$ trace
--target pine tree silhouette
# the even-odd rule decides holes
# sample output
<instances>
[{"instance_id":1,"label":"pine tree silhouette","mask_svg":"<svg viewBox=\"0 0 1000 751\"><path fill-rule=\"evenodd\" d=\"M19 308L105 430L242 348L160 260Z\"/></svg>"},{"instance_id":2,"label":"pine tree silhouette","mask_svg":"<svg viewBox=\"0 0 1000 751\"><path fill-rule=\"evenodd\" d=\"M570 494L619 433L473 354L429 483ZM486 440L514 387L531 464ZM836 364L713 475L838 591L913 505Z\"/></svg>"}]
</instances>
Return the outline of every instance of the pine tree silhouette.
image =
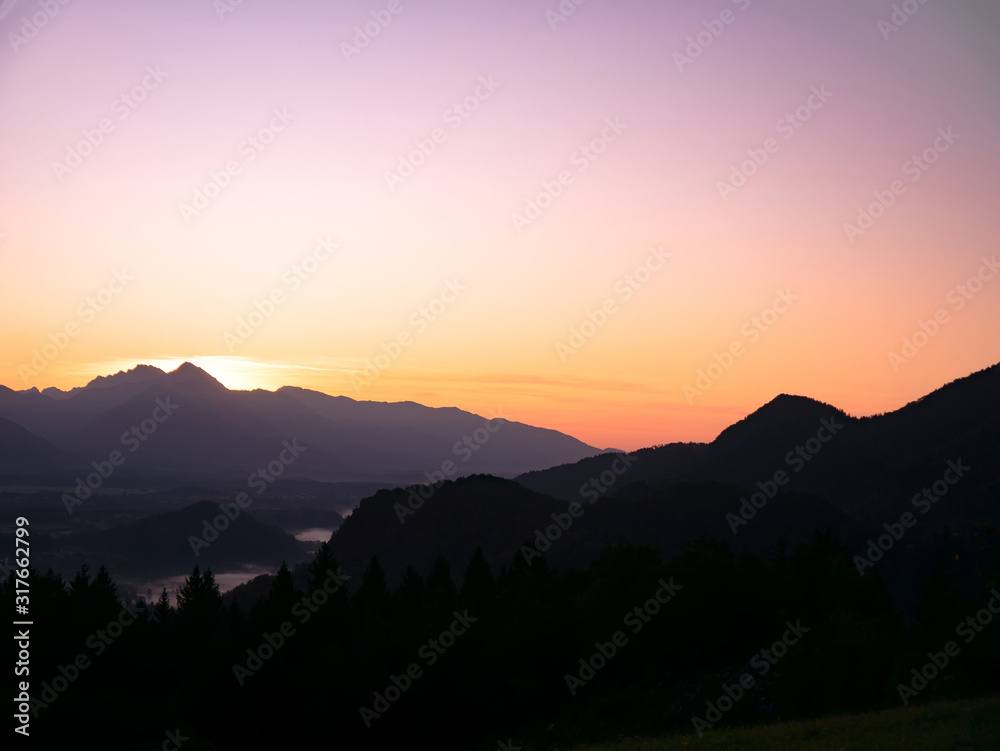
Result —
<instances>
[{"instance_id":1,"label":"pine tree silhouette","mask_svg":"<svg viewBox=\"0 0 1000 751\"><path fill-rule=\"evenodd\" d=\"M157 600L153 609L154 619L161 624L165 625L172 622L175 612L172 606L170 596L164 586Z\"/></svg>"},{"instance_id":2,"label":"pine tree silhouette","mask_svg":"<svg viewBox=\"0 0 1000 751\"><path fill-rule=\"evenodd\" d=\"M481 546L478 545L466 571L461 592L462 599L476 606L480 610L494 600L496 596L496 584Z\"/></svg>"},{"instance_id":3,"label":"pine tree silhouette","mask_svg":"<svg viewBox=\"0 0 1000 751\"><path fill-rule=\"evenodd\" d=\"M369 608L377 613L384 613L389 602L389 596L386 575L377 557L373 556L364 574L356 599L358 606Z\"/></svg>"}]
</instances>

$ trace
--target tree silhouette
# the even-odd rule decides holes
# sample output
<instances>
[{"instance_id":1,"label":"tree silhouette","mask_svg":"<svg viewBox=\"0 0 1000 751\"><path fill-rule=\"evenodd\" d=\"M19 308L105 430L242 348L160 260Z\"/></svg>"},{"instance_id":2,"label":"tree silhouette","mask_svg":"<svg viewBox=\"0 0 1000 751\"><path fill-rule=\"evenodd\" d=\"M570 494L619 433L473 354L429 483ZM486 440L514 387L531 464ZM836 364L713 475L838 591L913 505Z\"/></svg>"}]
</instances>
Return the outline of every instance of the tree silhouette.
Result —
<instances>
[{"instance_id":1,"label":"tree silhouette","mask_svg":"<svg viewBox=\"0 0 1000 751\"><path fill-rule=\"evenodd\" d=\"M370 609L377 613L383 613L386 609L389 602L388 586L385 573L377 557L373 556L363 576L362 583L357 594L356 600L359 606Z\"/></svg>"},{"instance_id":2,"label":"tree silhouette","mask_svg":"<svg viewBox=\"0 0 1000 751\"><path fill-rule=\"evenodd\" d=\"M401 612L412 616L417 614L426 596L427 590L426 586L416 569L411 564L405 570L400 584L394 592L394 596Z\"/></svg>"},{"instance_id":3,"label":"tree silhouette","mask_svg":"<svg viewBox=\"0 0 1000 751\"><path fill-rule=\"evenodd\" d=\"M481 546L478 546L473 556L466 571L461 592L461 598L481 609L493 601L496 595L496 584Z\"/></svg>"},{"instance_id":4,"label":"tree silhouette","mask_svg":"<svg viewBox=\"0 0 1000 751\"><path fill-rule=\"evenodd\" d=\"M205 573L201 575L199 566L195 565L191 575L185 579L178 591L177 604L177 614L182 623L202 628L211 624L221 609L222 601L218 585L209 567L205 569Z\"/></svg>"},{"instance_id":5,"label":"tree silhouette","mask_svg":"<svg viewBox=\"0 0 1000 751\"><path fill-rule=\"evenodd\" d=\"M339 571L339 564L333 556L332 550L328 542L323 542L317 551L313 560L308 567L307 589L311 591L323 585L332 571L336 575Z\"/></svg>"},{"instance_id":6,"label":"tree silhouette","mask_svg":"<svg viewBox=\"0 0 1000 751\"><path fill-rule=\"evenodd\" d=\"M154 620L162 624L168 624L172 622L175 614L170 597L165 587L162 589L153 609L154 616Z\"/></svg>"},{"instance_id":7,"label":"tree silhouette","mask_svg":"<svg viewBox=\"0 0 1000 751\"><path fill-rule=\"evenodd\" d=\"M427 589L433 603L438 606L448 608L456 601L457 589L451 575L450 566L447 560L443 555L439 553L433 564L427 580Z\"/></svg>"}]
</instances>

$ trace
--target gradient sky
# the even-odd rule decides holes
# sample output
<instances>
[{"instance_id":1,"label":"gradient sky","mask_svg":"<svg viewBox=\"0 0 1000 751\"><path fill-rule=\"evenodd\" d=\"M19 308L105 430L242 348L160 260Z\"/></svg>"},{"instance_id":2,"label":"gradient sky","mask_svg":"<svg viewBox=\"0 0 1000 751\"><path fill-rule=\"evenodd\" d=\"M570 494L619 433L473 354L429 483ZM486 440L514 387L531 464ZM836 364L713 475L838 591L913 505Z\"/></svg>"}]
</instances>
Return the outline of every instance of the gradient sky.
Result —
<instances>
[{"instance_id":1,"label":"gradient sky","mask_svg":"<svg viewBox=\"0 0 1000 751\"><path fill-rule=\"evenodd\" d=\"M457 406L480 413L500 407L513 419L563 430L595 445L629 449L677 440L704 440L782 392L813 396L858 415L891 410L949 381L999 361L1000 274L958 304L955 289L997 253L1000 158L1000 5L993 0L928 3L885 39L892 2L753 0L677 3L586 1L553 29L558 2L407 2L346 2L185 0L169 3L73 0L49 18L36 1L0 2L0 304L0 382L15 389L74 386L143 361L167 367L192 359L233 388L297 385L358 398ZM844 225L898 180L905 190L870 228L850 242ZM179 208L233 160L240 173L193 219ZM772 152L741 189L723 197L718 184L772 137ZM511 217L564 172L572 178L533 222L518 228ZM440 141L412 175L392 187L385 176L438 127ZM941 308L949 318L903 365L888 357ZM225 339L276 288L285 299L243 343ZM351 379L403 332L412 342L362 389ZM556 350L610 297L616 309L572 355ZM71 173L54 166L106 117L109 132ZM724 13L731 22L680 71L676 54ZM699 394L684 391L735 341L743 353ZM374 11L392 19L357 55L343 52ZM291 275L326 236L338 249L293 288ZM626 298L622 291L655 247L670 257ZM831 92L793 131L777 123L807 103L814 89ZM292 118L259 152L246 139L272 123L277 109ZM752 322L773 304L779 290L799 298L764 329ZM98 311L86 308L122 270L133 278ZM434 303L449 281L466 288L449 304ZM915 173L911 158L929 149L936 162ZM132 110L118 99L147 82ZM453 106L468 99L477 108L456 121ZM23 369L52 342L41 368ZM593 161L577 150L599 138ZM441 313L431 323L419 310L430 305ZM957 134L945 152L938 130Z\"/></svg>"}]
</instances>

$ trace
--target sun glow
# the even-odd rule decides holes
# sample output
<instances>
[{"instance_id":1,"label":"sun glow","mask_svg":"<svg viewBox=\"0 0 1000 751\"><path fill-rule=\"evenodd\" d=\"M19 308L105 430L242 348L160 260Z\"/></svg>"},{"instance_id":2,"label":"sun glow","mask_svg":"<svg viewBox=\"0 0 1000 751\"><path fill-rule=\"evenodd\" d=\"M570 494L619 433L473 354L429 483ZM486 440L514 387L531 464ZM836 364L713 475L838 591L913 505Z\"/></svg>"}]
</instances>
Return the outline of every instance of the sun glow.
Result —
<instances>
[{"instance_id":1,"label":"sun glow","mask_svg":"<svg viewBox=\"0 0 1000 751\"><path fill-rule=\"evenodd\" d=\"M205 356L203 357L168 357L144 358L142 362L159 368L167 372L174 370L184 362L190 362L210 374L226 387L233 390L246 390L261 389L274 390L288 384L286 375L289 370L297 370L299 366L275 365L237 357L217 356ZM98 373L110 373L133 368L137 363L133 361L120 360L94 365Z\"/></svg>"}]
</instances>

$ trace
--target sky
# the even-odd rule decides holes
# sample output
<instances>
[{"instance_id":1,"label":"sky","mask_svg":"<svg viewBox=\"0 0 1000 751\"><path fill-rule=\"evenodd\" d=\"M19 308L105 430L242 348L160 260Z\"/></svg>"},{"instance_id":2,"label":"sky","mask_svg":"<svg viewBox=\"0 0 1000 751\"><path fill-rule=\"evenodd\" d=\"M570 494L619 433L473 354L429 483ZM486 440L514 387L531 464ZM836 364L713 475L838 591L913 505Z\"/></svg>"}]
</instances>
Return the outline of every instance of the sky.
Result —
<instances>
[{"instance_id":1,"label":"sky","mask_svg":"<svg viewBox=\"0 0 1000 751\"><path fill-rule=\"evenodd\" d=\"M97 0L2 0L0 15L0 383L15 389L77 386L141 362L168 368L190 359L233 388L297 386L363 399L461 407L567 432L595 446L629 449L675 441L706 440L782 392L810 396L857 415L888 411L1000 359L1000 269L996 268L1000 154L1000 6L992 0L933 2L726 0L685 4L602 0L549 2L181 0L170 4Z\"/></svg>"}]
</instances>

